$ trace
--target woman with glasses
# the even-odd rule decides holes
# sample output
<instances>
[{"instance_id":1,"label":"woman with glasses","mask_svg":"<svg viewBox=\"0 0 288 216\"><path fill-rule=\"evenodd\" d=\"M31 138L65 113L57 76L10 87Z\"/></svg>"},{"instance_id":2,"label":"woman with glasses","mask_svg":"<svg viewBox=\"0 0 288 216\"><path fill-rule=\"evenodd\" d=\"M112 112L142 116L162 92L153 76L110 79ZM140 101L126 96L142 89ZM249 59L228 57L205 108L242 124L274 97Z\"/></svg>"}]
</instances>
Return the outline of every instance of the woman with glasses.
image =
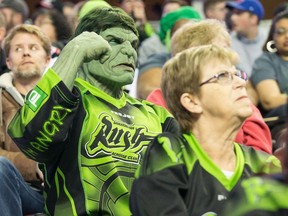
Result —
<instances>
[{"instance_id":1,"label":"woman with glasses","mask_svg":"<svg viewBox=\"0 0 288 216\"><path fill-rule=\"evenodd\" d=\"M173 57L178 53L188 48L197 46L204 45L212 44L224 47L231 47L231 40L230 36L225 27L220 21L212 19L205 19L197 22L191 21L180 27L173 35L171 42L171 53ZM268 153L272 154L272 140L270 130L266 123L265 123L261 114L257 107L251 103L253 114L245 120L237 134L235 138L235 142L254 147L256 149L264 151ZM151 92L147 98L147 100L151 102L159 105L164 107L168 109L167 105L164 99L160 87ZM249 83L248 81L246 87L249 96L250 89L247 89Z\"/></svg>"},{"instance_id":2,"label":"woman with glasses","mask_svg":"<svg viewBox=\"0 0 288 216\"><path fill-rule=\"evenodd\" d=\"M280 13L274 17L267 40L263 48L264 52L254 63L251 78L251 80L259 96L260 100L260 105L264 117L279 116L286 116L287 104L288 82L288 12L287 10Z\"/></svg>"},{"instance_id":3,"label":"woman with glasses","mask_svg":"<svg viewBox=\"0 0 288 216\"><path fill-rule=\"evenodd\" d=\"M182 134L163 133L156 137L147 150L136 179L133 184L130 205L133 215L217 215L225 204L228 194L240 186L240 181L260 172L269 173L280 171L280 162L274 156L234 142L235 137L244 120L251 115L252 111L245 87L247 78L246 74L237 70L235 66L238 60L236 53L230 49L212 45L207 45L188 49L176 55L164 65L161 88L169 109L179 123Z\"/></svg>"}]
</instances>

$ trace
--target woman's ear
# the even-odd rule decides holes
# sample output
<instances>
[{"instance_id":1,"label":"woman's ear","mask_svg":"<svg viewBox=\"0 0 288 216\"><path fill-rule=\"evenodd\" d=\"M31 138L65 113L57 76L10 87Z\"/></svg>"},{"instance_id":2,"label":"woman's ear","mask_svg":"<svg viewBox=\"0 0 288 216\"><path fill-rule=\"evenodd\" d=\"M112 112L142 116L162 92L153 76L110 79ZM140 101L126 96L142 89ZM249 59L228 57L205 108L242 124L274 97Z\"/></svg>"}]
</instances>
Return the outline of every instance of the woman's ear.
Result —
<instances>
[{"instance_id":1,"label":"woman's ear","mask_svg":"<svg viewBox=\"0 0 288 216\"><path fill-rule=\"evenodd\" d=\"M183 107L187 110L192 113L198 114L202 112L202 109L200 101L198 97L193 95L189 93L183 93L180 98L180 101Z\"/></svg>"}]
</instances>

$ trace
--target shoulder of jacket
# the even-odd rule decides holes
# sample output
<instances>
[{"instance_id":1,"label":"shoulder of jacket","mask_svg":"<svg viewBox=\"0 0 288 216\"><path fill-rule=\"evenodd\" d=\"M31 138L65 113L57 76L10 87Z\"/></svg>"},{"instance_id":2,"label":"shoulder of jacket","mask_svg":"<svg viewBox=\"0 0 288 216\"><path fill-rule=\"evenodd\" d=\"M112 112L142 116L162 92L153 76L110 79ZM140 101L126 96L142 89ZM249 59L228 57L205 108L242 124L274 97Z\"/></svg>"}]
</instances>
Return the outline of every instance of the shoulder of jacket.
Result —
<instances>
[{"instance_id":1,"label":"shoulder of jacket","mask_svg":"<svg viewBox=\"0 0 288 216\"><path fill-rule=\"evenodd\" d=\"M0 77L0 88L7 88L14 85L12 83L13 77L13 76L12 72L7 72L3 74Z\"/></svg>"}]
</instances>

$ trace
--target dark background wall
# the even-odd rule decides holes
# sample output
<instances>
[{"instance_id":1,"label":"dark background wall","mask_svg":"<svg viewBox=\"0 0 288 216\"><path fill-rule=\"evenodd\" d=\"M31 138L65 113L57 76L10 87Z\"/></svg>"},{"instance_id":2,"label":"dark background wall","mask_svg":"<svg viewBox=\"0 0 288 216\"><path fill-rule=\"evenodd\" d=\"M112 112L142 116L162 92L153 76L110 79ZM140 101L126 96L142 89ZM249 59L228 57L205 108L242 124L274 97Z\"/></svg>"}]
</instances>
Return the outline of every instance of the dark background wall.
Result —
<instances>
[{"instance_id":1,"label":"dark background wall","mask_svg":"<svg viewBox=\"0 0 288 216\"><path fill-rule=\"evenodd\" d=\"M149 20L158 20L160 17L160 10L163 0L144 0L146 6L146 10L147 16ZM283 2L288 2L288 1L278 0L261 0L262 4L264 5L265 11L265 18L263 19L271 19L272 15L274 10L277 5ZM39 5L40 0L26 0L27 4L29 5L30 11L32 14L35 9L37 5L38 3ZM118 6L118 0L107 0L108 3L114 6ZM195 4L201 2L201 0L194 0ZM72 2L76 3L80 1L81 0L72 0ZM64 1L66 0L62 0Z\"/></svg>"}]
</instances>

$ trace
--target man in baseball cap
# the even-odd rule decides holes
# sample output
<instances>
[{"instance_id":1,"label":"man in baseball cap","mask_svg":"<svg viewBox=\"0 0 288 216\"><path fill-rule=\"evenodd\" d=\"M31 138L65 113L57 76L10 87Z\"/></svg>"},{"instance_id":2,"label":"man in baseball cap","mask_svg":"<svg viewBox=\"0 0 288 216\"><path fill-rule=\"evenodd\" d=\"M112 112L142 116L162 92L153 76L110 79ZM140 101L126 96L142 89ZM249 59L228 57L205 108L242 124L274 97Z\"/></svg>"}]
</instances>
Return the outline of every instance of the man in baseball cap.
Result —
<instances>
[{"instance_id":1,"label":"man in baseball cap","mask_svg":"<svg viewBox=\"0 0 288 216\"><path fill-rule=\"evenodd\" d=\"M267 36L267 32L260 28L259 25L261 20L264 16L264 10L263 6L259 0L240 0L232 2L227 2L226 7L232 11L231 19L232 25L231 42L232 48L239 54L240 58L238 67L247 73L249 77L250 77L255 59L259 57L262 53L262 47L266 40Z\"/></svg>"},{"instance_id":2,"label":"man in baseball cap","mask_svg":"<svg viewBox=\"0 0 288 216\"><path fill-rule=\"evenodd\" d=\"M0 10L4 15L6 19L6 21L7 27L6 25L7 31L8 31L15 26L21 24L23 24L28 17L29 15L29 9L26 2L23 0L2 0L0 3Z\"/></svg>"},{"instance_id":3,"label":"man in baseball cap","mask_svg":"<svg viewBox=\"0 0 288 216\"><path fill-rule=\"evenodd\" d=\"M235 2L227 2L226 7L230 9L235 9L241 11L246 11L256 15L257 16L259 20L263 19L264 15L264 10L263 6L260 1L256 0L239 0Z\"/></svg>"}]
</instances>

